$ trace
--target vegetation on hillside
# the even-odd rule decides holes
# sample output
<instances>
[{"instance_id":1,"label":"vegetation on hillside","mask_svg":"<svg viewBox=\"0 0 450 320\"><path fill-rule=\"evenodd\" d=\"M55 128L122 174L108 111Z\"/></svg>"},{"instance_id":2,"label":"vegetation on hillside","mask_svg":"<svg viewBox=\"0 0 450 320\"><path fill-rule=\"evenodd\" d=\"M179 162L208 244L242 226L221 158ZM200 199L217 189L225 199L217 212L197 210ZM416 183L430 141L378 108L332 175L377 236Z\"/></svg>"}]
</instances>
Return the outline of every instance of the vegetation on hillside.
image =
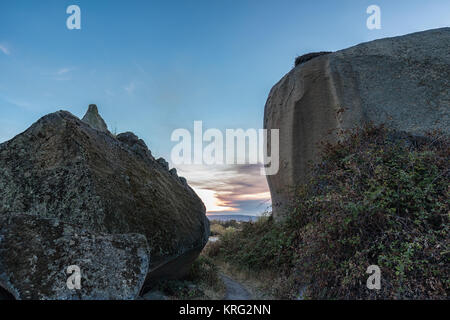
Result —
<instances>
[{"instance_id":1,"label":"vegetation on hillside","mask_svg":"<svg viewBox=\"0 0 450 320\"><path fill-rule=\"evenodd\" d=\"M279 281L273 282L272 293L275 297L290 299L302 298L319 299L447 299L450 287L449 212L449 164L450 146L448 137L434 133L425 138L415 138L379 127L369 126L349 133L349 138L335 145L324 144L322 162L312 168L312 174L309 183L296 187L295 198L284 222L276 223L269 217L255 223L244 223L240 231L224 233L220 241L208 246L206 254L216 259L222 259L241 268L255 271L271 271L278 276ZM378 265L381 270L381 290L369 290L365 285L369 276L366 272L369 265Z\"/></svg>"},{"instance_id":2,"label":"vegetation on hillside","mask_svg":"<svg viewBox=\"0 0 450 320\"><path fill-rule=\"evenodd\" d=\"M221 236L225 233L228 232L232 232L238 229L242 226L242 222L239 222L235 220L224 221L214 220L210 222L210 236Z\"/></svg>"}]
</instances>

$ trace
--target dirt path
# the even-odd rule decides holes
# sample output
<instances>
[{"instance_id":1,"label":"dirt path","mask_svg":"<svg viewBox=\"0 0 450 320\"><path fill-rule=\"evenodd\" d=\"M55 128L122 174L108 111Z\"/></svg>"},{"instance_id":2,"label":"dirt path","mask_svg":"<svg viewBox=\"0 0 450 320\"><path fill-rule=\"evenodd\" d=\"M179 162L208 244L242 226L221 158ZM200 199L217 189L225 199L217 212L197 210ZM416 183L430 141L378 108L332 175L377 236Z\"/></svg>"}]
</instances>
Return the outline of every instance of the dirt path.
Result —
<instances>
[{"instance_id":1,"label":"dirt path","mask_svg":"<svg viewBox=\"0 0 450 320\"><path fill-rule=\"evenodd\" d=\"M252 298L251 294L250 294L246 288L242 286L242 285L231 278L223 274L220 274L221 277L226 287L226 293L225 300L251 300Z\"/></svg>"}]
</instances>

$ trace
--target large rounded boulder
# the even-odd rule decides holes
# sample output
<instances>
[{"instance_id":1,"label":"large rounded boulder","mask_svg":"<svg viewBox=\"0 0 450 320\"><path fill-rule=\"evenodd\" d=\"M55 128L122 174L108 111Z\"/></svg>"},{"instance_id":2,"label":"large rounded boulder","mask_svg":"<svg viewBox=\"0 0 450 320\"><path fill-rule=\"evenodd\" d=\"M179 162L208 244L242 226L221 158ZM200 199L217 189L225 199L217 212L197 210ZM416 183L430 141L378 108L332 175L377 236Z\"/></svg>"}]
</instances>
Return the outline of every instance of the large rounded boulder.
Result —
<instances>
[{"instance_id":1,"label":"large rounded boulder","mask_svg":"<svg viewBox=\"0 0 450 320\"><path fill-rule=\"evenodd\" d=\"M280 129L280 168L278 174L267 177L272 197L273 211L276 218L284 216L284 210L291 199L293 187L307 180L309 172L309 162L315 163L321 158L319 145L321 141L335 142L345 137L342 133L346 130L369 122L378 125L382 124L393 129L413 135L420 136L428 131L439 130L448 135L450 127L450 28L443 28L396 37L383 39L361 44L338 52L310 54L296 60L296 66L271 89L265 108L264 125L265 129ZM267 147L271 150L270 140Z\"/></svg>"},{"instance_id":2,"label":"large rounded boulder","mask_svg":"<svg viewBox=\"0 0 450 320\"><path fill-rule=\"evenodd\" d=\"M28 129L11 140L0 145L0 217L21 213L45 219L52 219L78 227L90 233L111 235L136 234L141 235L146 239L149 261L146 283L161 277L175 278L184 275L207 241L209 234L209 225L203 202L187 184L186 180L168 171L167 167L154 159L144 142L131 133L114 136L108 131L95 106L90 106L84 122L67 111L59 111L43 117Z\"/></svg>"}]
</instances>

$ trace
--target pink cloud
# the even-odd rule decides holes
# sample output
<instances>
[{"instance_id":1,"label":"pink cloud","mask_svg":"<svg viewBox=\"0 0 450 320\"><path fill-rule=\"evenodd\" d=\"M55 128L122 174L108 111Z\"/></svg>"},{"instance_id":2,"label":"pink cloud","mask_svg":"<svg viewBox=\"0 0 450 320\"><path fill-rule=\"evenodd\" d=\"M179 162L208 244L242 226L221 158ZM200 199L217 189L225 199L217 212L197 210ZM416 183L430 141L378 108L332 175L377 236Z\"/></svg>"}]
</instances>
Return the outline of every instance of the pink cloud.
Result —
<instances>
[{"instance_id":1,"label":"pink cloud","mask_svg":"<svg viewBox=\"0 0 450 320\"><path fill-rule=\"evenodd\" d=\"M213 191L215 202L214 210L210 210L207 212L240 213L253 213L251 214L263 213L270 205L270 194L265 176L260 175L260 165L235 165L231 166L192 166L179 168L179 173L187 178L189 184L197 190L204 190ZM212 201L209 199L205 199L204 203ZM221 212L220 208L228 208Z\"/></svg>"}]
</instances>

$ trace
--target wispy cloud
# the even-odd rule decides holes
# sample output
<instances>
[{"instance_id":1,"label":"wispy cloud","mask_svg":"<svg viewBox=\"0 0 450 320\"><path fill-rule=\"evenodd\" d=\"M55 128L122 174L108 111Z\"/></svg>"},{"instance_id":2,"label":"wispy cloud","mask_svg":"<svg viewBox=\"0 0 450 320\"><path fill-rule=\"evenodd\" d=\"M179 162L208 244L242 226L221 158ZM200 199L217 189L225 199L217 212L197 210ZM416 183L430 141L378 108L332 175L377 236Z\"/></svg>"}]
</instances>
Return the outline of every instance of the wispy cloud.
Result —
<instances>
[{"instance_id":1,"label":"wispy cloud","mask_svg":"<svg viewBox=\"0 0 450 320\"><path fill-rule=\"evenodd\" d=\"M57 81L67 81L72 79L71 74L72 71L76 69L75 67L63 67L59 69L54 73L54 77L53 79Z\"/></svg>"},{"instance_id":2,"label":"wispy cloud","mask_svg":"<svg viewBox=\"0 0 450 320\"><path fill-rule=\"evenodd\" d=\"M58 69L48 70L41 72L41 75L48 79L58 81L67 81L72 79L72 72L78 68L75 67L62 67Z\"/></svg>"},{"instance_id":3,"label":"wispy cloud","mask_svg":"<svg viewBox=\"0 0 450 320\"><path fill-rule=\"evenodd\" d=\"M260 165L234 165L232 166L186 166L178 167L179 174L186 177L190 185L194 188L205 203L208 213L230 213L257 214L262 213L270 207L270 194L265 176L260 175Z\"/></svg>"},{"instance_id":4,"label":"wispy cloud","mask_svg":"<svg viewBox=\"0 0 450 320\"><path fill-rule=\"evenodd\" d=\"M11 105L13 105L20 108L28 109L32 109L33 105L30 103L26 101L19 99L12 98L0 95L0 101L3 101Z\"/></svg>"},{"instance_id":5,"label":"wispy cloud","mask_svg":"<svg viewBox=\"0 0 450 320\"><path fill-rule=\"evenodd\" d=\"M32 107L32 104L29 103L25 101L19 100L10 100L11 103L19 107L29 109Z\"/></svg>"},{"instance_id":6,"label":"wispy cloud","mask_svg":"<svg viewBox=\"0 0 450 320\"><path fill-rule=\"evenodd\" d=\"M134 63L135 66L139 72L146 76L148 75L148 74L142 66L138 63Z\"/></svg>"},{"instance_id":7,"label":"wispy cloud","mask_svg":"<svg viewBox=\"0 0 450 320\"><path fill-rule=\"evenodd\" d=\"M0 144L9 140L21 132L25 130L27 125L24 123L20 123L16 121L5 119L0 119Z\"/></svg>"},{"instance_id":8,"label":"wispy cloud","mask_svg":"<svg viewBox=\"0 0 450 320\"><path fill-rule=\"evenodd\" d=\"M56 73L57 75L61 75L66 74L73 70L74 70L74 68L66 67L62 68L60 68Z\"/></svg>"},{"instance_id":9,"label":"wispy cloud","mask_svg":"<svg viewBox=\"0 0 450 320\"><path fill-rule=\"evenodd\" d=\"M125 86L124 89L128 94L132 94L135 90L136 86L134 82L131 82Z\"/></svg>"},{"instance_id":10,"label":"wispy cloud","mask_svg":"<svg viewBox=\"0 0 450 320\"><path fill-rule=\"evenodd\" d=\"M114 93L111 89L105 89L105 93L106 95L111 97L116 95Z\"/></svg>"},{"instance_id":11,"label":"wispy cloud","mask_svg":"<svg viewBox=\"0 0 450 320\"><path fill-rule=\"evenodd\" d=\"M12 54L11 53L9 48L6 44L0 43L0 50L3 54L8 55Z\"/></svg>"}]
</instances>

